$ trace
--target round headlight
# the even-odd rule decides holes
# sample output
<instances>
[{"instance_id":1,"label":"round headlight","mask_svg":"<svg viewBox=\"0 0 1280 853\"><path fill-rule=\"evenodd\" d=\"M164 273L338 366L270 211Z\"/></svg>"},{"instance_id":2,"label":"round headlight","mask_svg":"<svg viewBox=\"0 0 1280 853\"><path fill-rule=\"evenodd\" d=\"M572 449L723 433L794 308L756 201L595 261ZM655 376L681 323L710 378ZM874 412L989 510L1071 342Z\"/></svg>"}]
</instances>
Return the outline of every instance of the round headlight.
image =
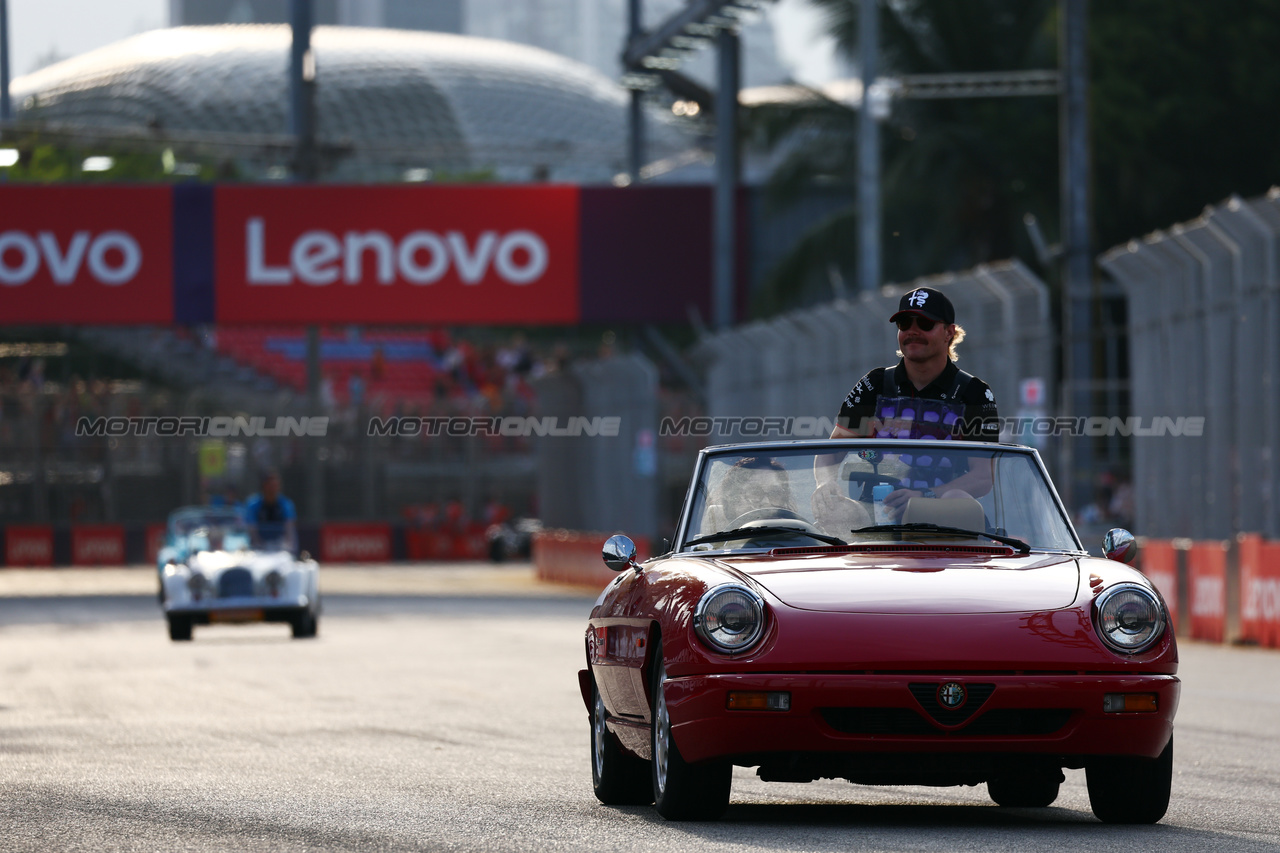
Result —
<instances>
[{"instance_id":1,"label":"round headlight","mask_svg":"<svg viewBox=\"0 0 1280 853\"><path fill-rule=\"evenodd\" d=\"M1167 621L1163 607L1156 595L1146 588L1136 584L1119 584L1103 592L1096 602L1097 628L1100 636L1106 644L1116 651L1130 654L1144 651L1156 643L1163 635Z\"/></svg>"},{"instance_id":2,"label":"round headlight","mask_svg":"<svg viewBox=\"0 0 1280 853\"><path fill-rule=\"evenodd\" d=\"M201 572L197 570L192 572L187 582L192 598L198 601L202 598L204 594L212 591L212 584L206 576Z\"/></svg>"},{"instance_id":3,"label":"round headlight","mask_svg":"<svg viewBox=\"0 0 1280 853\"><path fill-rule=\"evenodd\" d=\"M715 650L733 653L744 651L756 643L762 635L764 624L764 605L760 596L744 586L727 585L710 589L699 601L694 614L694 627L699 636Z\"/></svg>"}]
</instances>

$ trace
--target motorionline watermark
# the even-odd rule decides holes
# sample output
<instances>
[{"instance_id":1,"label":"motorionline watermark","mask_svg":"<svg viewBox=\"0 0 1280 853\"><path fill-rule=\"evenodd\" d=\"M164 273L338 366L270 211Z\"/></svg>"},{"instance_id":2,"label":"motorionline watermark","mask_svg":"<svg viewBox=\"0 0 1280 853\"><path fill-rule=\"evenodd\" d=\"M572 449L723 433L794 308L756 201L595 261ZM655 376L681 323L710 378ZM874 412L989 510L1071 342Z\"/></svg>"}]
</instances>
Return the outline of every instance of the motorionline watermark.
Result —
<instances>
[{"instance_id":1,"label":"motorionline watermark","mask_svg":"<svg viewBox=\"0 0 1280 853\"><path fill-rule=\"evenodd\" d=\"M973 435L996 434L1018 437L1079 436L1090 437L1199 437L1203 435L1205 418L1201 416L1118 417L1114 416L1039 416L972 419L960 422L956 434ZM830 436L837 422L831 417L733 416L700 416L702 417L663 418L659 427L659 436L689 436L736 435L746 437L778 436L800 438L824 438ZM888 421L864 419L855 433L873 435L881 431L897 434L911 429L913 421L896 419Z\"/></svg>"},{"instance_id":2,"label":"motorionline watermark","mask_svg":"<svg viewBox=\"0 0 1280 853\"><path fill-rule=\"evenodd\" d=\"M264 416L157 416L100 417L81 417L76 421L75 432L76 437L123 437L127 436L194 437L323 437L327 435L329 420L328 416L278 417L271 419Z\"/></svg>"},{"instance_id":3,"label":"motorionline watermark","mask_svg":"<svg viewBox=\"0 0 1280 853\"><path fill-rule=\"evenodd\" d=\"M591 417L573 416L562 419L551 416L534 417L528 416L396 416L385 418L372 418L368 424L367 435L375 437L396 436L437 436L460 437L491 436L512 437L618 437L622 418L618 416Z\"/></svg>"}]
</instances>

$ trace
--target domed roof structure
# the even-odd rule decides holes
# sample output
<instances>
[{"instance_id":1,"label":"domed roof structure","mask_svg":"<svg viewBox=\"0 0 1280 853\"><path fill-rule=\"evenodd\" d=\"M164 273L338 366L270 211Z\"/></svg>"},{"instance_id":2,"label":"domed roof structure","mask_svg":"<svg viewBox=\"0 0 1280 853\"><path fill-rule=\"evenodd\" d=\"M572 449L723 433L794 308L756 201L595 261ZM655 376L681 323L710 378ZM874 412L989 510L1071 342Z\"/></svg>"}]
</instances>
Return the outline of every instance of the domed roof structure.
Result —
<instances>
[{"instance_id":1,"label":"domed roof structure","mask_svg":"<svg viewBox=\"0 0 1280 853\"><path fill-rule=\"evenodd\" d=\"M316 128L319 143L349 150L324 176L329 179L399 180L408 168L459 173L487 169L503 180L607 181L626 168L626 92L590 67L537 48L507 42L422 31L320 26L313 31L312 46L316 62ZM152 30L13 80L11 88L16 120L75 128L130 129L243 144L249 136L274 137L278 151L288 128L290 27L283 25L226 25ZM666 158L693 146L693 140L655 111L645 126L648 159ZM261 161L248 164L248 172L266 168Z\"/></svg>"}]
</instances>

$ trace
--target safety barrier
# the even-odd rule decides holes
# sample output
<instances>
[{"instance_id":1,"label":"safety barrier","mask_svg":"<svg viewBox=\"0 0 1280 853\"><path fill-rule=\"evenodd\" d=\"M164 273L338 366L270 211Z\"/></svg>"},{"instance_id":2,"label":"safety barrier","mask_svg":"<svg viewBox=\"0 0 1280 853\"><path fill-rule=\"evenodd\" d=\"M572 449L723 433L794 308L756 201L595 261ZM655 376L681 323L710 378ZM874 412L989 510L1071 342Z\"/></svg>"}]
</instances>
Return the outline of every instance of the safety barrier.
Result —
<instances>
[{"instance_id":1,"label":"safety barrier","mask_svg":"<svg viewBox=\"0 0 1280 853\"><path fill-rule=\"evenodd\" d=\"M1181 637L1206 641L1258 645L1280 649L1280 542L1269 541L1257 534L1241 534L1233 540L1141 540L1138 566L1163 595L1170 612L1171 621Z\"/></svg>"},{"instance_id":2,"label":"safety barrier","mask_svg":"<svg viewBox=\"0 0 1280 853\"><path fill-rule=\"evenodd\" d=\"M552 529L535 533L533 541L533 560L538 580L601 588L617 575L603 564L602 547L611 534ZM636 537L637 561L644 561L651 553L648 540L644 537Z\"/></svg>"},{"instance_id":3,"label":"safety barrier","mask_svg":"<svg viewBox=\"0 0 1280 853\"><path fill-rule=\"evenodd\" d=\"M319 525L298 525L299 547L326 562L377 563L400 560L425 561L439 560L456 561L484 560L490 557L485 525L474 522L448 529L423 528L418 526L359 522L329 522ZM140 563L155 564L165 539L165 525L155 523L146 525L92 524L63 526L51 525L7 525L0 528L0 568L83 566L115 566Z\"/></svg>"}]
</instances>

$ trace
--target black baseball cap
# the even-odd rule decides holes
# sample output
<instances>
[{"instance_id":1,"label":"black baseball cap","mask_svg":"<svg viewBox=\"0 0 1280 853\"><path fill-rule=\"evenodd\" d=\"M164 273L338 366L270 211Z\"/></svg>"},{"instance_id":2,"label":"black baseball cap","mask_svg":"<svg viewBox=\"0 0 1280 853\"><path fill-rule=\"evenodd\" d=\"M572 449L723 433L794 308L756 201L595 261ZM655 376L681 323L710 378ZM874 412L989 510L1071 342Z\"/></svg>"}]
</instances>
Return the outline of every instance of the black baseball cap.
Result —
<instances>
[{"instance_id":1,"label":"black baseball cap","mask_svg":"<svg viewBox=\"0 0 1280 853\"><path fill-rule=\"evenodd\" d=\"M914 314L948 326L955 322L955 314L953 306L949 299L941 292L932 288L922 287L908 292L901 297L898 311L890 317L890 323L896 322L902 314Z\"/></svg>"}]
</instances>

